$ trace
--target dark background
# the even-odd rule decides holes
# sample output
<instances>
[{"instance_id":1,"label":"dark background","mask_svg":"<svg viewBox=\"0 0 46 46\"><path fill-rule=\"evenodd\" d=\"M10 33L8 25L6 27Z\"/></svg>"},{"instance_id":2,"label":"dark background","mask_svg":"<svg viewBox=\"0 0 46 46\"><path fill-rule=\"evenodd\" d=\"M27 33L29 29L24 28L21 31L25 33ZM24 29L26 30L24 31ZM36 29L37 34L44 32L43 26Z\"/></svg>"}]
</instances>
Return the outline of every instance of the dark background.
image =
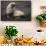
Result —
<instances>
[{"instance_id":1,"label":"dark background","mask_svg":"<svg viewBox=\"0 0 46 46\"><path fill-rule=\"evenodd\" d=\"M1 20L4 21L30 21L31 19L31 1L1 1ZM16 4L15 8L20 10L24 12L24 14L21 18L21 16L15 17L15 19L11 18L13 19L7 19L5 16L6 12L6 8L10 2L15 2ZM3 19L4 18L6 19Z\"/></svg>"}]
</instances>

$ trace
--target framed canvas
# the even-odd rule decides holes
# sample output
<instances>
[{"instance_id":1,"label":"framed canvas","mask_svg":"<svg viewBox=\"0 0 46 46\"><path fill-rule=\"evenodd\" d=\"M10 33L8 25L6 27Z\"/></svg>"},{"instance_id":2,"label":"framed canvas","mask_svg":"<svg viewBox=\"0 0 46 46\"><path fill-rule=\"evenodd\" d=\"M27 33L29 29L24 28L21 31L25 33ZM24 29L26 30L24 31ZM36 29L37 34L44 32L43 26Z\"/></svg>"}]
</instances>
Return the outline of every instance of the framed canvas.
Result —
<instances>
[{"instance_id":1,"label":"framed canvas","mask_svg":"<svg viewBox=\"0 0 46 46\"><path fill-rule=\"evenodd\" d=\"M31 21L31 1L1 1L1 21Z\"/></svg>"}]
</instances>

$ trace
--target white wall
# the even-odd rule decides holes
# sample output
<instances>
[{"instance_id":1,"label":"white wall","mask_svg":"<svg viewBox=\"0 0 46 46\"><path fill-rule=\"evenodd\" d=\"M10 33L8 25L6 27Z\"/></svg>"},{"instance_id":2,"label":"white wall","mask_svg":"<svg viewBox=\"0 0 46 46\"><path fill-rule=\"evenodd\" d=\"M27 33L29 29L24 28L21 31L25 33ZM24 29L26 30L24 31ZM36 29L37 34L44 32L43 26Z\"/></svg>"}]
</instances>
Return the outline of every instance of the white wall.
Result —
<instances>
[{"instance_id":1,"label":"white wall","mask_svg":"<svg viewBox=\"0 0 46 46\"><path fill-rule=\"evenodd\" d=\"M40 8L40 6L45 5L46 5L46 0L32 0L32 13L31 17L32 17L31 21L24 21L20 22L22 21L16 22L18 21L12 22L4 22L0 21L0 33L3 34L4 34L4 30L6 25L12 25L16 26L16 27L18 30L19 31L18 36L21 36L23 34L25 36L31 36L31 34L32 34L36 32L37 29L42 29L46 31L46 28L40 27L36 21L35 17L37 17L35 16L41 13ZM41 37L41 36L40 35L40 37ZM33 33L32 33L32 32L33 32Z\"/></svg>"}]
</instances>

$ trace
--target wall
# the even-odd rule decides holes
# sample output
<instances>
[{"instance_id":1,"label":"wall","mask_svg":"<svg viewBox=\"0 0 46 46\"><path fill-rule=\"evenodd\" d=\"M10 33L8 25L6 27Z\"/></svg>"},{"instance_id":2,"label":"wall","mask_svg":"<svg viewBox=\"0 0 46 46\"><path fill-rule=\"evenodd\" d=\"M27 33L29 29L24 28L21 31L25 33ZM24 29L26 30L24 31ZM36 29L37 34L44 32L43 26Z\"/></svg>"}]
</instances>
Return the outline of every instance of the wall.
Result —
<instances>
[{"instance_id":1,"label":"wall","mask_svg":"<svg viewBox=\"0 0 46 46\"><path fill-rule=\"evenodd\" d=\"M35 18L36 16L37 15L41 13L40 6L42 6L42 5L46 5L46 0L32 0L32 15L31 16L32 18L31 18L31 21L24 21L24 22L23 21L22 22L21 21L18 22L18 21L15 21L14 22L12 21L13 22L5 21L5 22L4 21L0 21L0 34L4 34L4 30L6 25L13 25L16 26L17 29L18 29L19 33L18 33L18 36L21 36L23 34L24 36L28 36L28 37L31 36L33 33L36 34L36 31L37 29L41 29L46 31L46 28L40 27ZM38 34L39 37L39 34ZM32 33L32 32L34 32ZM41 37L41 36L40 37Z\"/></svg>"}]
</instances>

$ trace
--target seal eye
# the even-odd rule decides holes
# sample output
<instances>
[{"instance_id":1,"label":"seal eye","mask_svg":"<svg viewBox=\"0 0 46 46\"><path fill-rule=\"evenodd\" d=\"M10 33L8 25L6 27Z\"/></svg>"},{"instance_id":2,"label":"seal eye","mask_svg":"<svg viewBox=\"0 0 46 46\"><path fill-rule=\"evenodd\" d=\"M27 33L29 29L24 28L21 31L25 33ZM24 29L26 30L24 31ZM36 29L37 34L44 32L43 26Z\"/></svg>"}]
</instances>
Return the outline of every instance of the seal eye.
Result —
<instances>
[{"instance_id":1,"label":"seal eye","mask_svg":"<svg viewBox=\"0 0 46 46\"><path fill-rule=\"evenodd\" d=\"M15 4L13 4L12 3L11 8L15 7Z\"/></svg>"}]
</instances>

